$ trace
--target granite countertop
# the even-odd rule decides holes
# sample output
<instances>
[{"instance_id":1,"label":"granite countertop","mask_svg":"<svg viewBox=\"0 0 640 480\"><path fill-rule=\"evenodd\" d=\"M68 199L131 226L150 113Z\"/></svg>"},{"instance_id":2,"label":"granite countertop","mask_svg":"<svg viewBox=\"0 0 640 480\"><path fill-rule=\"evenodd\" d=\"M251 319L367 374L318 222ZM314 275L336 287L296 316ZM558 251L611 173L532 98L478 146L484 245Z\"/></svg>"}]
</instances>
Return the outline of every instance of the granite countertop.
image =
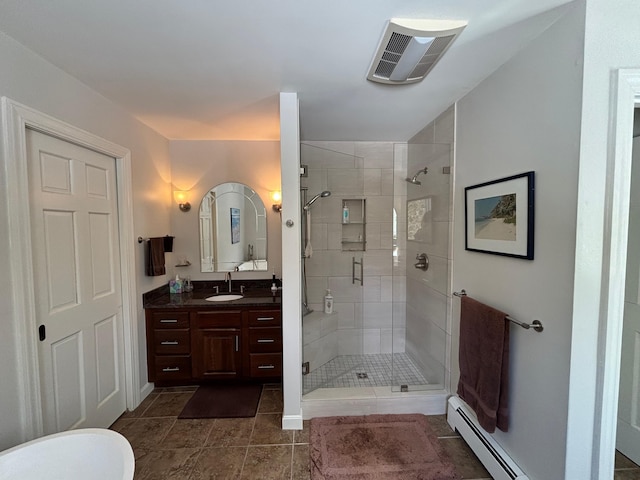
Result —
<instances>
[{"instance_id":1,"label":"granite countertop","mask_svg":"<svg viewBox=\"0 0 640 480\"><path fill-rule=\"evenodd\" d=\"M239 294L240 285L245 285L245 292L243 298L236 300L217 302L207 301L206 298L216 295L214 286L219 286L220 295L228 294L228 287L224 282L210 281L193 281L194 290L188 293L174 294L169 293L169 285L160 287L143 294L143 305L144 309L155 308L177 308L200 307L227 308L235 306L240 307L244 306L267 307L279 306L281 302L281 289L274 295L270 290L271 281L258 280L250 281L234 281L232 294Z\"/></svg>"}]
</instances>

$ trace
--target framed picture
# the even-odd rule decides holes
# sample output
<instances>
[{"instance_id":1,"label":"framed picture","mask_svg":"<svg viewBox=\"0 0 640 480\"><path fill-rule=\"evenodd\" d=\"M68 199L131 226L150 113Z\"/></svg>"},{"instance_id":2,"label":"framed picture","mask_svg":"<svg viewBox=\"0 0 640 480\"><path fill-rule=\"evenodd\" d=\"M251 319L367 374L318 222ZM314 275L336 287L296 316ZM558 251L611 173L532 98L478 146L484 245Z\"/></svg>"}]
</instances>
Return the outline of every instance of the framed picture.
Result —
<instances>
[{"instance_id":1,"label":"framed picture","mask_svg":"<svg viewBox=\"0 0 640 480\"><path fill-rule=\"evenodd\" d=\"M230 208L231 235L231 243L235 244L240 242L240 208Z\"/></svg>"},{"instance_id":2,"label":"framed picture","mask_svg":"<svg viewBox=\"0 0 640 480\"><path fill-rule=\"evenodd\" d=\"M467 250L532 260L534 256L534 210L535 172L532 171L464 188L465 190L465 249Z\"/></svg>"}]
</instances>

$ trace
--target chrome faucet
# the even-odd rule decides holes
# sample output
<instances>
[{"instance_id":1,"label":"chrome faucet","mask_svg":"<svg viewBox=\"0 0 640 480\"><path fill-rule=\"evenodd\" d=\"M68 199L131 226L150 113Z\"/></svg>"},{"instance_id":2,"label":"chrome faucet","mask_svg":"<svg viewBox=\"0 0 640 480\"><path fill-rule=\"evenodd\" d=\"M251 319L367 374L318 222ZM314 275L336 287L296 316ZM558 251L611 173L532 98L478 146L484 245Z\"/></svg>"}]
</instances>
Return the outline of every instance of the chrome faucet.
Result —
<instances>
[{"instance_id":1,"label":"chrome faucet","mask_svg":"<svg viewBox=\"0 0 640 480\"><path fill-rule=\"evenodd\" d=\"M228 292L231 293L232 289L231 277L231 273L229 272L225 272L225 282L228 282Z\"/></svg>"}]
</instances>

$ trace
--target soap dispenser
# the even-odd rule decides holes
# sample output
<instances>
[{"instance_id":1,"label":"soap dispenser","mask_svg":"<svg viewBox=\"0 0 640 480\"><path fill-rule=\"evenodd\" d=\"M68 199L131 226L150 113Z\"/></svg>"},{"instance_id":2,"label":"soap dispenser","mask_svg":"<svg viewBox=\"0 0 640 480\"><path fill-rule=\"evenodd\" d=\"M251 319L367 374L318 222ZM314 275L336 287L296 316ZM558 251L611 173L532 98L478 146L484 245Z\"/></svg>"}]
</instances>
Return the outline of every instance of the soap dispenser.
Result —
<instances>
[{"instance_id":1,"label":"soap dispenser","mask_svg":"<svg viewBox=\"0 0 640 480\"><path fill-rule=\"evenodd\" d=\"M171 280L169 285L170 287L170 293L182 293L183 289L183 283L179 276L180 275L176 275L175 280Z\"/></svg>"},{"instance_id":2,"label":"soap dispenser","mask_svg":"<svg viewBox=\"0 0 640 480\"><path fill-rule=\"evenodd\" d=\"M327 314L332 314L333 312L333 297L331 294L331 290L327 288L326 292L327 292L324 298L324 313Z\"/></svg>"}]
</instances>

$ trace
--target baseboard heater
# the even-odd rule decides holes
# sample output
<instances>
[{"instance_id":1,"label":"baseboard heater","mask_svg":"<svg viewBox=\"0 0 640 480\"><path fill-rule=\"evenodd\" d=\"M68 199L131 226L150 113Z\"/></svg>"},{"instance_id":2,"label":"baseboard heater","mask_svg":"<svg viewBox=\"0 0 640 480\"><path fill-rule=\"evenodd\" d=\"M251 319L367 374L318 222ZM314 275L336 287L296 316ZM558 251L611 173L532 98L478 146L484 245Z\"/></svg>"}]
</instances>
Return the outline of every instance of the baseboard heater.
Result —
<instances>
[{"instance_id":1,"label":"baseboard heater","mask_svg":"<svg viewBox=\"0 0 640 480\"><path fill-rule=\"evenodd\" d=\"M471 412L468 406L457 397L451 396L448 401L447 421L453 430L457 430L490 474L494 480L530 480L526 476L498 443L479 426L475 417Z\"/></svg>"}]
</instances>

